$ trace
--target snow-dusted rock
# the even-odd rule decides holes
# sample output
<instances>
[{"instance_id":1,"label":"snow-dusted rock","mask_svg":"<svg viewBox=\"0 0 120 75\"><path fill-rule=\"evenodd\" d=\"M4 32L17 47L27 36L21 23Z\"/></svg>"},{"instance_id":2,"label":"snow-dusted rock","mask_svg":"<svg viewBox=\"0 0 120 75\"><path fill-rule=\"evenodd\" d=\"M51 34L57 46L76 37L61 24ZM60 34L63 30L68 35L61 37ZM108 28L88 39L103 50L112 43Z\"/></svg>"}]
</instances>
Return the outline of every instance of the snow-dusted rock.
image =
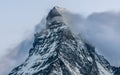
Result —
<instances>
[{"instance_id":1,"label":"snow-dusted rock","mask_svg":"<svg viewBox=\"0 0 120 75\"><path fill-rule=\"evenodd\" d=\"M95 52L95 48L83 40L77 35L72 32L65 21L64 21L65 19L63 17L62 12L65 10L58 7L54 7L50 12L47 17L46 20L47 20L46 25L46 29L43 31L39 33L35 34L35 39L33 44L33 48L30 49L28 58L26 59L24 63L23 63L19 66L13 69L11 73L8 74L11 75L113 75L111 66L110 66L109 62Z\"/></svg>"}]
</instances>

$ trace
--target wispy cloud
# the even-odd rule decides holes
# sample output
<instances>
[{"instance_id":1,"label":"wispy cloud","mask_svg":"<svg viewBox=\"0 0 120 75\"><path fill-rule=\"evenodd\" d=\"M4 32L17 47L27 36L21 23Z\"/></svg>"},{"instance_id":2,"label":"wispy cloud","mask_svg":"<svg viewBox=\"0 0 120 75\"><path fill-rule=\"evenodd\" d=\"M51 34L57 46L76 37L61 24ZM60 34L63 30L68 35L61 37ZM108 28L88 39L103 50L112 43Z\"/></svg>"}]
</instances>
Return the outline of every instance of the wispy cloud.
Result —
<instances>
[{"instance_id":1,"label":"wispy cloud","mask_svg":"<svg viewBox=\"0 0 120 75\"><path fill-rule=\"evenodd\" d=\"M97 48L99 53L100 53L108 59L112 65L116 65L116 66L120 65L120 37L120 15L119 11L118 13L112 11L109 11L105 12L93 13L89 15L86 17L83 16L83 15L71 13L72 12L66 12L63 14L67 17L65 18L68 19L68 23L71 29L76 33L81 33L81 34L83 37Z\"/></svg>"},{"instance_id":2,"label":"wispy cloud","mask_svg":"<svg viewBox=\"0 0 120 75\"><path fill-rule=\"evenodd\" d=\"M79 18L81 19L77 18L77 21L74 17L72 20L73 20L72 24L73 22L72 28L74 28L74 29L78 34L79 32L82 33L83 37L84 35L86 39L92 44L96 47L98 48L99 52L107 58L111 63L111 64L116 65L120 65L120 58L119 60L120 56L120 29L119 31L120 25L120 13L116 13L109 11L111 12L104 12L98 13L94 13L85 18L81 18L83 17ZM79 16L75 16L77 17Z\"/></svg>"},{"instance_id":3,"label":"wispy cloud","mask_svg":"<svg viewBox=\"0 0 120 75\"><path fill-rule=\"evenodd\" d=\"M68 12L65 12L66 18L67 20L68 18L68 23L71 28L71 29L77 33L82 33L83 36L92 44L96 47L97 47L99 51L97 52L101 52L113 65L120 65L120 59L119 61L120 55L120 29L119 31L120 25L120 14L118 13L109 12L95 13L92 14L87 17L86 18L81 15ZM27 58L29 50L32 46L33 40L33 36L35 32L40 32L41 30L41 29L45 28L45 18L37 25L36 25L34 33L31 30L31 35L29 39L28 38L23 40L18 46L11 49L8 49L8 54L1 58L5 58L0 61L0 68L1 72L0 73L1 75L5 75L10 72L13 68L21 63Z\"/></svg>"},{"instance_id":4,"label":"wispy cloud","mask_svg":"<svg viewBox=\"0 0 120 75\"><path fill-rule=\"evenodd\" d=\"M31 29L31 34L27 36L25 36L19 44L18 42L16 47L16 45L14 46L11 47L13 48L8 48L7 50L7 54L0 58L0 75L6 75L11 72L11 70L25 61L25 60L28 56L28 54L31 47L32 49L32 45L34 40L34 35L36 32L40 32L45 26L45 18L43 18L40 23L36 24L38 25L35 25L33 32Z\"/></svg>"},{"instance_id":5,"label":"wispy cloud","mask_svg":"<svg viewBox=\"0 0 120 75\"><path fill-rule=\"evenodd\" d=\"M32 43L33 39L31 38L32 39L27 39L23 41L19 44L18 45L18 46L11 49L9 48L7 51L9 52L7 54L3 56L0 60L0 71L1 69L0 75L6 75L15 67L19 65L27 58L29 50L32 46Z\"/></svg>"}]
</instances>

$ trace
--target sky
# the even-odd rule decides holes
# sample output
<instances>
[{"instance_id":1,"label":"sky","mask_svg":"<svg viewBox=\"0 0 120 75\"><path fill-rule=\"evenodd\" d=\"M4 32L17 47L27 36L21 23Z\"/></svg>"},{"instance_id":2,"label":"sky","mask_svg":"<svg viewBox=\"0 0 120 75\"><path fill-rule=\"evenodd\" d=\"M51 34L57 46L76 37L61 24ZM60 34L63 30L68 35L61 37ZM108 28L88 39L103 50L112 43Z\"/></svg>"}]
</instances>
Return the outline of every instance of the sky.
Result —
<instances>
[{"instance_id":1,"label":"sky","mask_svg":"<svg viewBox=\"0 0 120 75\"><path fill-rule=\"evenodd\" d=\"M5 56L6 55L19 44L34 32L34 29L36 25L40 22L43 17L45 17L49 11L53 6L58 6L63 7L74 13L82 15L86 17L87 17L86 23L92 24L96 27L94 24L99 24L99 17L100 16L105 14L101 12L105 12L106 13L105 15L110 13L113 12L114 12L112 19L117 13L117 16L119 11L120 13L120 0L0 0L0 48L0 61L2 61ZM94 42L94 44L98 44L96 45L103 48L100 49L104 49L105 54L107 54L109 55L105 57L111 56L107 53L110 51L107 49L113 50L116 49L116 51L115 53L119 53L120 46L119 48L120 40L119 33L120 31L116 29L120 26L114 26L114 24L109 25L111 26L105 26L110 24L106 23L102 23L102 26L98 26L100 31L101 28L103 32L100 32L98 31L99 34L95 34L98 35L93 37L88 37L88 39L97 37L96 38L96 39L91 41L101 40L106 42L108 43L105 43L107 47L104 47L104 43L99 41L98 42ZM99 15L97 18L98 19L97 21L98 23L93 23L93 21L91 21L91 19L96 19L94 18L95 17L91 18L91 14L93 16L97 14L94 13L98 13L97 15ZM89 35L93 35L92 30L89 26L88 30L92 32L89 34L85 32L85 33ZM110 46L116 45L112 49ZM106 35L108 35L108 37L103 37ZM113 21L111 20L104 20L107 21ZM109 16L107 16L107 19L109 19ZM106 18L103 16L102 19ZM104 27L103 24L106 24ZM115 23L116 21L112 22ZM88 27L88 24L84 24L87 25ZM116 16L115 20L117 18ZM84 26L83 30L85 28ZM87 37L86 34L85 36ZM112 43L114 44L109 44ZM120 22L116 22L118 23ZM115 24L117 25L119 24ZM1 68L1 64L0 66ZM89 19L90 18L90 21ZM102 38L99 38L100 37ZM111 53L112 55L112 52Z\"/></svg>"}]
</instances>

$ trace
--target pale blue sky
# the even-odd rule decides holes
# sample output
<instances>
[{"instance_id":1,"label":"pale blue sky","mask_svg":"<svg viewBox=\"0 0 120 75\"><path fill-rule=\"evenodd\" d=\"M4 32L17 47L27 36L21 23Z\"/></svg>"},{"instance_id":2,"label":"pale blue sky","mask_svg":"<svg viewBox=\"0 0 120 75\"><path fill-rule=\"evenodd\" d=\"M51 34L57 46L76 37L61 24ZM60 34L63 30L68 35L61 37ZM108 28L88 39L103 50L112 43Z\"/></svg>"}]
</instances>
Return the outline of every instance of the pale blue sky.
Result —
<instances>
[{"instance_id":1,"label":"pale blue sky","mask_svg":"<svg viewBox=\"0 0 120 75\"><path fill-rule=\"evenodd\" d=\"M120 11L120 0L0 0L0 48L0 57L7 53L7 48L11 48L16 45L26 36L30 34L36 24L40 22L41 18L45 16L44 15L48 14L47 13L52 7L57 5L68 9L69 10L75 13L86 15L87 15L93 12L113 11L117 11L116 12Z\"/></svg>"}]
</instances>

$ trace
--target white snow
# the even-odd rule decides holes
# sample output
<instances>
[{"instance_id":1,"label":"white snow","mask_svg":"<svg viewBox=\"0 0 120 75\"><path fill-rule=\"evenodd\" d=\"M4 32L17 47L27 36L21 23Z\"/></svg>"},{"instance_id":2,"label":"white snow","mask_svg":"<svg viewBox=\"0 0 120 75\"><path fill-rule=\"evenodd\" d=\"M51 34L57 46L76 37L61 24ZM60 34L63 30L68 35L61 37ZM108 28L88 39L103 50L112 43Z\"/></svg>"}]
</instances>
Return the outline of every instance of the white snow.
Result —
<instances>
[{"instance_id":1,"label":"white snow","mask_svg":"<svg viewBox=\"0 0 120 75\"><path fill-rule=\"evenodd\" d=\"M75 67L71 65L70 64L70 63L60 56L60 58L63 62L67 68L68 68L72 75L82 75L77 67Z\"/></svg>"},{"instance_id":2,"label":"white snow","mask_svg":"<svg viewBox=\"0 0 120 75\"><path fill-rule=\"evenodd\" d=\"M94 60L90 57L88 57L86 58L90 61L92 61Z\"/></svg>"},{"instance_id":3,"label":"white snow","mask_svg":"<svg viewBox=\"0 0 120 75\"><path fill-rule=\"evenodd\" d=\"M33 69L30 67L34 65L35 64L36 64L38 63L36 62L41 63L41 66L43 62L44 63L47 59L49 57L53 54L52 52L54 51L56 47L54 46L56 46L56 42L52 43L54 44L51 44L50 48L48 52L48 53L45 54L41 56L39 55L32 55L28 61L26 61L26 63L27 65L22 67L22 68L18 73L18 74L24 72L23 75L27 75L26 74L29 73L28 75L32 75L30 74L37 72L37 70L38 68ZM50 65L48 64L46 64L46 65L40 68L39 70L41 70L46 68ZM47 44L41 49L44 50L44 48L45 48ZM35 62L32 61L37 61ZM39 64L39 66L40 66L40 65Z\"/></svg>"},{"instance_id":4,"label":"white snow","mask_svg":"<svg viewBox=\"0 0 120 75\"><path fill-rule=\"evenodd\" d=\"M101 75L112 75L114 74L110 72L105 69L100 63L96 61L98 67L99 73Z\"/></svg>"}]
</instances>

